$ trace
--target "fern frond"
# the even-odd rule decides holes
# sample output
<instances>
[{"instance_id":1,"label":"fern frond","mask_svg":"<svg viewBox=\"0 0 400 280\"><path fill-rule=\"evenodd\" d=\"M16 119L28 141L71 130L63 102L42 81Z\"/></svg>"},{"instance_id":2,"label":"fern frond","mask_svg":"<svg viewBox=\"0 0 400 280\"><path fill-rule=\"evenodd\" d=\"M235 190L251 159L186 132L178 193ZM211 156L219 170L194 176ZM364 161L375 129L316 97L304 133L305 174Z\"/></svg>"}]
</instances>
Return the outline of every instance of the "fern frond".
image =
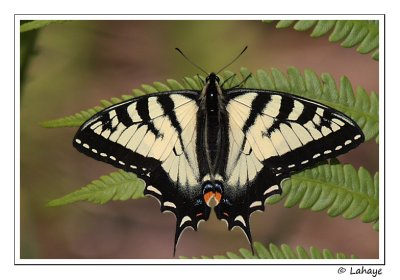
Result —
<instances>
[{"instance_id":1,"label":"fern frond","mask_svg":"<svg viewBox=\"0 0 400 280\"><path fill-rule=\"evenodd\" d=\"M379 206L378 173L372 178L368 171L363 168L357 170L350 165L333 164L335 165L323 164L293 175L282 183L282 187L283 191L282 195L273 196L267 199L266 203L270 204L274 204L286 197L284 206L290 208L297 204L303 209L309 209L313 211L322 211L326 209L329 216L334 217L340 215L347 219L353 219L360 216L362 221L366 223L372 223L375 230L379 229L378 221L379 219ZM121 170L106 176L103 176L84 187L63 197L51 201L46 205L51 206L59 206L81 201L86 201L98 204L103 204L112 200L122 200L143 198L144 183L133 174Z\"/></svg>"},{"instance_id":2,"label":"fern frond","mask_svg":"<svg viewBox=\"0 0 400 280\"><path fill-rule=\"evenodd\" d=\"M378 231L379 209L379 187L378 173L376 173L374 179L364 167L357 170L351 165L333 164L335 165L323 164L293 175L282 183L283 192L281 196L272 196L265 201L269 204L276 203L286 197L284 206L290 208L297 204L303 209L309 209L313 211L322 211L326 209L329 216L335 217L340 215L346 219L353 219L361 216L361 220L366 223L374 223L373 228Z\"/></svg>"},{"instance_id":3,"label":"fern frond","mask_svg":"<svg viewBox=\"0 0 400 280\"><path fill-rule=\"evenodd\" d=\"M360 127L363 131L366 141L374 138L378 139L379 125L379 102L378 97L373 91L369 96L364 89L360 87L357 88L357 95L354 94L352 86L347 77L341 76L339 90L336 86L336 82L330 74L322 74L320 78L312 70L305 70L303 76L297 68L290 67L286 75L279 70L274 68L269 72L263 70L259 70L246 81L244 87L274 90L292 93L321 103L336 109L344 113L353 119ZM243 79L252 73L248 69L242 68L240 71Z\"/></svg>"},{"instance_id":4,"label":"fern frond","mask_svg":"<svg viewBox=\"0 0 400 280\"><path fill-rule=\"evenodd\" d=\"M303 246L297 246L293 249L285 243L280 246L270 243L267 247L258 241L253 243L254 252L254 256L251 251L243 248L239 249L239 253L228 252L224 255L217 255L212 257L202 256L199 258L206 259L349 259L353 259L357 257L353 255L349 257L342 253L332 253L332 251L328 249L321 250L314 247L310 247L307 251ZM182 256L181 259L187 259L187 257ZM193 257L193 259L198 259L198 257Z\"/></svg>"},{"instance_id":5,"label":"fern frond","mask_svg":"<svg viewBox=\"0 0 400 280\"><path fill-rule=\"evenodd\" d=\"M287 28L292 26L296 31L306 31L313 28L310 36L315 38L323 36L331 31L329 38L329 42L337 42L341 41L341 47L350 48L358 45L357 52L364 54L373 52L372 57L375 60L379 60L379 21L369 20L293 20L282 20L277 22L276 28ZM273 21L265 21L269 23Z\"/></svg>"},{"instance_id":6,"label":"fern frond","mask_svg":"<svg viewBox=\"0 0 400 280\"><path fill-rule=\"evenodd\" d=\"M68 20L34 20L26 23L21 24L20 27L20 33L25 32L33 30L42 28L52 23L62 23Z\"/></svg>"},{"instance_id":7,"label":"fern frond","mask_svg":"<svg viewBox=\"0 0 400 280\"><path fill-rule=\"evenodd\" d=\"M251 75L243 86L249 88L265 89L282 91L291 93L314 100L334 108L346 114L356 121L363 130L366 140L376 137L378 139L378 107L378 96L373 92L368 96L365 90L359 87L357 90L357 95L354 94L352 86L348 78L343 76L340 81L340 89L338 90L336 86L336 81L328 74L322 74L320 78L312 70L305 70L303 76L297 68L292 67L287 70L287 75L274 68L269 72L262 70L258 70L255 75L250 72L245 68L241 69L242 80L239 78L229 71L225 71L221 78L230 79L223 87L229 88L238 84L244 79ZM79 126L97 112L107 107L136 96L140 96L145 94L170 90L181 90L185 88L196 90L202 89L198 77L188 78L183 79L184 87L176 80L167 80L167 84L156 82L151 85L142 85L142 90L136 89L132 90L132 95L124 95L120 98L113 98L109 101L105 100L101 100L101 106L97 106L91 109L85 110L70 116L44 122L40 125L50 128L61 127L75 127Z\"/></svg>"},{"instance_id":8,"label":"fern frond","mask_svg":"<svg viewBox=\"0 0 400 280\"><path fill-rule=\"evenodd\" d=\"M52 200L46 204L49 206L59 206L81 201L86 201L97 204L104 204L112 200L118 200L122 201L130 199L135 199L144 197L143 192L144 186L144 182L135 175L121 170L117 172L114 172L108 175L102 176L97 180L95 180L86 186L78 190L57 199Z\"/></svg>"},{"instance_id":9,"label":"fern frond","mask_svg":"<svg viewBox=\"0 0 400 280\"><path fill-rule=\"evenodd\" d=\"M104 107L100 106L96 106L96 107L83 111L80 112L70 116L68 116L61 118L42 122L40 126L48 128L67 127L78 127L82 124L88 119L96 113L104 109Z\"/></svg>"}]
</instances>

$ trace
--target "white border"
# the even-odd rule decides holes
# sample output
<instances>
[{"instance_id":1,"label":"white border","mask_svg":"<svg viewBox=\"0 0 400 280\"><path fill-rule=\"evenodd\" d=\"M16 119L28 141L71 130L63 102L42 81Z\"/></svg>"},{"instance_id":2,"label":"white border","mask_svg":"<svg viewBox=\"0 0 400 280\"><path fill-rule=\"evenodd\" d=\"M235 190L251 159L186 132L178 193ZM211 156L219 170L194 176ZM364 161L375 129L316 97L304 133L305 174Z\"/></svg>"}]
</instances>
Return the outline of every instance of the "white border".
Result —
<instances>
[{"instance_id":1,"label":"white border","mask_svg":"<svg viewBox=\"0 0 400 280\"><path fill-rule=\"evenodd\" d=\"M15 20L15 79L15 148L15 247L15 263L18 264L263 264L267 265L280 264L335 264L383 264L384 248L384 218L383 214L384 196L383 177L384 163L383 157L384 145L384 121L382 112L384 112L384 72L384 27L382 15L270 15L16 15ZM20 90L19 85L19 67L20 63L19 58L19 20L28 19L39 19L43 20L56 19L89 20L109 20L113 19L124 20L140 19L177 20L199 20L222 19L249 20L272 19L314 19L317 17L320 19L359 19L380 20L380 49L379 72L380 122L379 127L380 131L379 148L380 153L379 164L381 173L380 174L380 203L381 207L380 212L379 255L379 259L359 259L353 260L349 259L341 260L263 260L206 260L200 259L196 260L192 259L183 260L175 259L75 259L20 259L20 226L19 222L20 212L20 153L20 120L19 111L20 105L19 94Z\"/></svg>"},{"instance_id":2,"label":"white border","mask_svg":"<svg viewBox=\"0 0 400 280\"><path fill-rule=\"evenodd\" d=\"M385 199L386 197L385 174L384 171L386 170L385 161L385 131L385 101L386 96L385 87L385 40L384 36L385 32L385 24L383 17L380 21L379 28L380 39L379 37L379 203L380 207L379 212L379 259L384 259L385 255L385 239L386 235L385 231L386 227L385 226L386 218L384 209L386 209Z\"/></svg>"},{"instance_id":3,"label":"white border","mask_svg":"<svg viewBox=\"0 0 400 280\"><path fill-rule=\"evenodd\" d=\"M14 189L15 217L14 215L15 223L15 263L19 262L16 260L21 260L20 257L20 192L20 186L21 188L20 179L20 115L20 62L20 45L19 26L19 20L15 19L14 25L15 51L15 69L14 76L15 74L14 86L15 90L14 94L15 104L15 163L15 182Z\"/></svg>"}]
</instances>

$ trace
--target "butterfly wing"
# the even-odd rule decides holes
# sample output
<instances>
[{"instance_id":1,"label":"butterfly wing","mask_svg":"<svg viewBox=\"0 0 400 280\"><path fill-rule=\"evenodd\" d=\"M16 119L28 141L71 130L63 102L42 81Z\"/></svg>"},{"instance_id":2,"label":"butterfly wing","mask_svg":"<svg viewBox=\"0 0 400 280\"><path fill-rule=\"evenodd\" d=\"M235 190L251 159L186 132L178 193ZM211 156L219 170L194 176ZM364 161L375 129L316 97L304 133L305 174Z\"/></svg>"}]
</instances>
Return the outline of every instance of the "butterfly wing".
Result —
<instances>
[{"instance_id":1,"label":"butterfly wing","mask_svg":"<svg viewBox=\"0 0 400 280\"><path fill-rule=\"evenodd\" d=\"M75 136L73 144L77 150L98 160L106 162L114 166L137 174L146 184L144 194L153 196L159 200L161 207L161 211L169 211L174 213L177 219L175 242L175 246L183 229L189 226L196 229L199 221L208 219L210 211L209 207L203 203L198 163L196 152L198 97L198 92L192 91L172 91L138 97L110 107L98 113L82 125Z\"/></svg>"},{"instance_id":2,"label":"butterfly wing","mask_svg":"<svg viewBox=\"0 0 400 280\"><path fill-rule=\"evenodd\" d=\"M290 95L285 93L261 90L237 89L227 92L228 99L226 108L229 121L229 150L225 174L226 179L224 198L215 209L218 218L228 221L229 230L238 225L245 233L251 243L251 235L249 225L250 214L257 210L264 210L264 201L270 196L281 192L280 182L292 173L301 171L325 159L335 157L354 148L364 141L364 135L355 122L340 112L311 100Z\"/></svg>"}]
</instances>

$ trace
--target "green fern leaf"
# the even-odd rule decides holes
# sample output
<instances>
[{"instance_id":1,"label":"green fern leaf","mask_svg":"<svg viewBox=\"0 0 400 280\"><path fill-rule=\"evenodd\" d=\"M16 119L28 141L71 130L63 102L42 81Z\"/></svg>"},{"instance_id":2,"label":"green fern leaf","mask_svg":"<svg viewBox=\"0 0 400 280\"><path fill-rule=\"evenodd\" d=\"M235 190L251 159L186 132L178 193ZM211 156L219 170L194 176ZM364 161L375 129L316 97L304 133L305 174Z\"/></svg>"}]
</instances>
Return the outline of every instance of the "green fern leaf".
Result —
<instances>
[{"instance_id":1,"label":"green fern leaf","mask_svg":"<svg viewBox=\"0 0 400 280\"><path fill-rule=\"evenodd\" d=\"M170 88L173 90L183 90L184 88L180 83L175 80L171 79L168 79L167 82L168 83Z\"/></svg>"},{"instance_id":2,"label":"green fern leaf","mask_svg":"<svg viewBox=\"0 0 400 280\"><path fill-rule=\"evenodd\" d=\"M247 249L241 248L238 253L227 252L226 255L218 255L211 257L201 256L202 259L351 259L358 258L352 254L348 257L342 253L332 253L332 251L328 249L323 249L322 251L314 247L311 247L307 250L301 246L297 246L294 250L286 244L282 244L281 247L271 243L266 247L262 243L258 242L254 242L253 245L254 251L254 255ZM185 256L181 256L180 259L189 259ZM193 259L198 259L198 257L193 257Z\"/></svg>"},{"instance_id":3,"label":"green fern leaf","mask_svg":"<svg viewBox=\"0 0 400 280\"><path fill-rule=\"evenodd\" d=\"M331 31L329 38L329 42L337 42L342 41L341 46L346 48L350 48L358 45L357 52L364 54L373 52L372 57L375 60L379 60L378 50L379 52L379 21L359 20L297 20L299 21L291 20L283 20L276 23L276 28L287 28L293 26L294 29L298 31L306 31L313 28L310 36L314 38L323 36ZM265 21L269 23L273 21Z\"/></svg>"},{"instance_id":4,"label":"green fern leaf","mask_svg":"<svg viewBox=\"0 0 400 280\"><path fill-rule=\"evenodd\" d=\"M68 20L34 20L26 23L24 23L21 25L20 26L20 33L25 32L33 30L42 28L52 23L62 23Z\"/></svg>"},{"instance_id":5,"label":"green fern leaf","mask_svg":"<svg viewBox=\"0 0 400 280\"><path fill-rule=\"evenodd\" d=\"M344 165L340 164L331 165L327 164L322 164L312 169L308 169L302 172L293 175L282 183L283 192L281 196L273 196L267 199L267 204L274 204L286 197L284 205L290 208L297 204L303 209L309 209L313 211L321 211L326 210L329 216L334 217L341 215L346 219L353 219L361 216L361 220L366 223L374 223L373 228L378 231L379 209L378 172L373 179L367 170L361 167L358 171L352 166L348 164Z\"/></svg>"},{"instance_id":6,"label":"green fern leaf","mask_svg":"<svg viewBox=\"0 0 400 280\"><path fill-rule=\"evenodd\" d=\"M313 26L319 21L316 20L298 20L294 25L294 29L298 31L305 31L309 29Z\"/></svg>"},{"instance_id":7,"label":"green fern leaf","mask_svg":"<svg viewBox=\"0 0 400 280\"><path fill-rule=\"evenodd\" d=\"M272 69L270 73L263 70L258 70L255 75L245 68L241 69L242 80L229 71L225 71L221 76L221 82L225 79L231 79L224 86L228 88L240 84L240 81L247 78L246 82L243 86L249 88L267 89L288 92L317 101L343 112L355 120L362 129L367 140L374 138L378 139L379 120L378 115L379 104L377 95L373 92L368 96L366 92L361 88L357 88L357 95L355 95L351 84L346 77L341 77L339 90L337 89L335 80L328 74L323 74L319 78L315 73L310 70L305 70L303 76L298 69L292 67L288 69L287 75L277 69ZM166 85L156 81L153 86L147 85L143 85L143 90L133 89L133 95L123 95L121 99L117 98L113 98L109 101L105 100L101 100L101 105L69 116L58 119L43 122L41 125L48 128L63 127L74 127L79 126L97 112L107 107L134 96L140 96L145 94L169 90L183 89L184 88L179 82L170 79ZM199 81L199 77L189 78L183 78L184 87L196 90L200 90L202 86Z\"/></svg>"},{"instance_id":8,"label":"green fern leaf","mask_svg":"<svg viewBox=\"0 0 400 280\"><path fill-rule=\"evenodd\" d=\"M120 170L119 172L115 172L105 176L100 177L97 181L96 179L86 186L76 191L57 199L52 200L46 204L49 206L59 206L81 201L86 201L98 204L103 204L113 200L118 200L122 201L132 199L143 198L144 182L138 178L135 174Z\"/></svg>"},{"instance_id":9,"label":"green fern leaf","mask_svg":"<svg viewBox=\"0 0 400 280\"><path fill-rule=\"evenodd\" d=\"M291 26L295 21L296 20L282 20L278 22L276 26L278 28L286 28Z\"/></svg>"},{"instance_id":10,"label":"green fern leaf","mask_svg":"<svg viewBox=\"0 0 400 280\"><path fill-rule=\"evenodd\" d=\"M96 107L83 111L80 112L73 115L53 120L46 121L41 123L41 126L48 128L67 127L78 127L81 125L88 119L96 113L104 109L104 107L102 106L96 106Z\"/></svg>"}]
</instances>

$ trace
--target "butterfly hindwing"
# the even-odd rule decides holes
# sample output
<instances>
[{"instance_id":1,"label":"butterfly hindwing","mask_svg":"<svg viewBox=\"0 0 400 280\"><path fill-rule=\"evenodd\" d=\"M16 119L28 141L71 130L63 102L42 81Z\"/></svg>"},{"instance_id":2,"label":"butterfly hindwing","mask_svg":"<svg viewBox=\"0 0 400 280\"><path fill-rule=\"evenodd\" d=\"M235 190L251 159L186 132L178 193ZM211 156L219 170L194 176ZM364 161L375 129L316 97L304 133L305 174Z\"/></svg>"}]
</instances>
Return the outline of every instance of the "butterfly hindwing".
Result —
<instances>
[{"instance_id":1,"label":"butterfly hindwing","mask_svg":"<svg viewBox=\"0 0 400 280\"><path fill-rule=\"evenodd\" d=\"M325 159L335 157L348 151L364 141L363 133L354 121L336 110L310 100L279 92L262 90L237 89L226 91L228 98L226 108L229 121L229 140L230 144L225 175L225 189L224 198L216 208L218 218L226 220L230 229L235 226L241 227L251 242L249 219L251 213L257 210L264 210L265 199L274 194L281 193L280 183L292 173L305 169Z\"/></svg>"},{"instance_id":2,"label":"butterfly hindwing","mask_svg":"<svg viewBox=\"0 0 400 280\"><path fill-rule=\"evenodd\" d=\"M202 194L198 163L196 152L196 116L198 109L198 92L190 91L172 91L135 98L108 108L98 113L81 126L74 139L74 146L81 152L94 158L111 164L126 171L136 173L146 184L144 193L155 197L160 201L162 211L169 211L174 213L177 219L176 242L184 228L190 226L197 230L197 223L201 220L208 220L210 209L202 201Z\"/></svg>"}]
</instances>

